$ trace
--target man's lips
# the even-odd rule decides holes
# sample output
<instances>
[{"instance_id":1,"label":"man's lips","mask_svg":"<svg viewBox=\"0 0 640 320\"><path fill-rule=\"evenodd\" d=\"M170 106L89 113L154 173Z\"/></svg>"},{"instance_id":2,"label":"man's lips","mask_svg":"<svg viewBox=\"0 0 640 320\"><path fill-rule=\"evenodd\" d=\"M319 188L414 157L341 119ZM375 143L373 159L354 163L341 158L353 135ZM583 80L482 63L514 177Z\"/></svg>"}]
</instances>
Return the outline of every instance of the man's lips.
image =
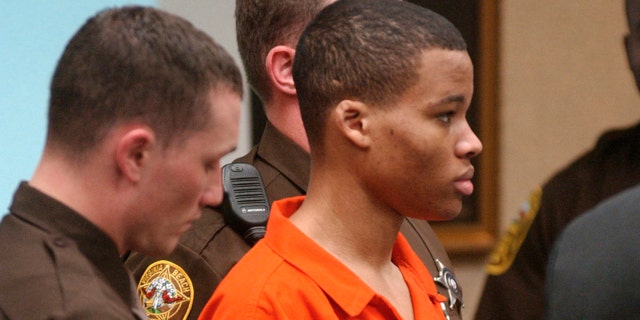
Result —
<instances>
[{"instance_id":1,"label":"man's lips","mask_svg":"<svg viewBox=\"0 0 640 320\"><path fill-rule=\"evenodd\" d=\"M474 187L473 183L469 180L456 180L454 184L457 190L464 195L468 196L472 194L474 189Z\"/></svg>"},{"instance_id":2,"label":"man's lips","mask_svg":"<svg viewBox=\"0 0 640 320\"><path fill-rule=\"evenodd\" d=\"M474 169L472 166L466 173L457 179L454 183L455 187L458 191L464 195L468 196L472 194L474 189L474 186L471 180L473 177L474 173Z\"/></svg>"}]
</instances>

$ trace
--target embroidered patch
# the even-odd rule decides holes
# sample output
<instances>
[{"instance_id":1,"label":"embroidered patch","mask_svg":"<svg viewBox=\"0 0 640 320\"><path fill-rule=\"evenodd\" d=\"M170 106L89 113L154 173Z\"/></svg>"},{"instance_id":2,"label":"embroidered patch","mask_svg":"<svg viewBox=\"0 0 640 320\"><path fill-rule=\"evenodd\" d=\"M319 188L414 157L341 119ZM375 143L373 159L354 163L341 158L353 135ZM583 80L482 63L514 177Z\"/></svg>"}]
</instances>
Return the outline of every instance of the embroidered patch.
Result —
<instances>
[{"instance_id":1,"label":"embroidered patch","mask_svg":"<svg viewBox=\"0 0 640 320\"><path fill-rule=\"evenodd\" d=\"M542 188L537 188L531 195L529 201L521 207L519 218L512 222L490 256L489 262L486 268L487 272L491 275L501 275L509 269L513 262L517 253L521 246L526 236L539 209L542 192Z\"/></svg>"},{"instance_id":2,"label":"embroidered patch","mask_svg":"<svg viewBox=\"0 0 640 320\"><path fill-rule=\"evenodd\" d=\"M148 317L152 320L186 319L191 310L193 302L193 285L191 280L185 271L177 265L169 261L164 260L160 260L153 263L145 270L138 284L137 291L140 299Z\"/></svg>"}]
</instances>

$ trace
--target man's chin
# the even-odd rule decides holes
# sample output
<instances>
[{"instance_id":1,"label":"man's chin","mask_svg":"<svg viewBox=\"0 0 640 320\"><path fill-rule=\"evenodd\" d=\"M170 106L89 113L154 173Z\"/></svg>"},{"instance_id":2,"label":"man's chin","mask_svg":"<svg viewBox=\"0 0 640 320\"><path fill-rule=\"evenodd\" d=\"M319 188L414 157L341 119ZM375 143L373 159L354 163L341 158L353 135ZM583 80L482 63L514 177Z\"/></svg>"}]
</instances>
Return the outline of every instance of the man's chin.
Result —
<instances>
[{"instance_id":1,"label":"man's chin","mask_svg":"<svg viewBox=\"0 0 640 320\"><path fill-rule=\"evenodd\" d=\"M456 207L440 210L437 212L432 212L426 215L422 215L421 217L415 217L418 219L432 221L448 221L454 219L460 215L462 209L462 205Z\"/></svg>"}]
</instances>

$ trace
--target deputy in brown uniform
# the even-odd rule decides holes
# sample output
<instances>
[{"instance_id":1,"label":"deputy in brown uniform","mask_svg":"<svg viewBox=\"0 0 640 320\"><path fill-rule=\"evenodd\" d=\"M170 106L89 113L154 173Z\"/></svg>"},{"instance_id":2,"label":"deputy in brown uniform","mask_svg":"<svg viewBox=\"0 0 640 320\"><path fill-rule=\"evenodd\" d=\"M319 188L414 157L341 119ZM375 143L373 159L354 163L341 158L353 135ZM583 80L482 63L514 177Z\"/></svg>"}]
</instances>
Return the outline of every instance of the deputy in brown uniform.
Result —
<instances>
[{"instance_id":1,"label":"deputy in brown uniform","mask_svg":"<svg viewBox=\"0 0 640 320\"><path fill-rule=\"evenodd\" d=\"M556 174L541 188L533 192L530 200L521 213L521 218L511 225L508 231L492 254L487 270L489 274L482 295L476 315L476 320L513 320L540 319L544 317L546 269L552 247L556 239L570 222L605 199L640 182L640 123L627 128L611 130L601 135L594 147ZM629 33L625 38L625 44L629 65L635 77L637 87L640 89L640 0L625 0ZM605 278L612 275L602 274Z\"/></svg>"},{"instance_id":2,"label":"deputy in brown uniform","mask_svg":"<svg viewBox=\"0 0 640 320\"><path fill-rule=\"evenodd\" d=\"M51 84L47 138L44 152L31 179L18 187L8 213L0 224L0 319L147 319L131 277L122 264L121 255L131 249L153 255L167 254L174 249L181 234L200 216L203 206L220 204L222 197L218 160L236 147L242 91L241 74L231 57L205 34L183 19L152 8L126 7L102 11L87 21L69 42L56 68ZM155 299L182 299L168 283L158 283L156 292L146 294Z\"/></svg>"},{"instance_id":3,"label":"deputy in brown uniform","mask_svg":"<svg viewBox=\"0 0 640 320\"><path fill-rule=\"evenodd\" d=\"M235 14L238 45L250 85L261 98L268 121L260 141L248 154L235 161L253 164L260 172L270 202L286 197L305 194L309 178L310 161L308 144L301 117L291 71L297 40L307 22L326 5L333 2L329 0L237 0ZM229 270L249 249L249 245L226 224L220 210L208 209L192 230L185 234L176 250L170 255L159 260L132 254L125 263L139 281L139 287L144 288L153 277L154 270L148 266L161 266L179 272L193 284L192 306L178 312L170 311L178 308L171 304L166 304L166 311L162 316L173 315L172 319L195 319L222 278ZM451 269L451 262L427 221L408 219L400 230L434 277L439 292L450 299L442 307L451 319L460 319L460 310L462 303L462 291Z\"/></svg>"}]
</instances>

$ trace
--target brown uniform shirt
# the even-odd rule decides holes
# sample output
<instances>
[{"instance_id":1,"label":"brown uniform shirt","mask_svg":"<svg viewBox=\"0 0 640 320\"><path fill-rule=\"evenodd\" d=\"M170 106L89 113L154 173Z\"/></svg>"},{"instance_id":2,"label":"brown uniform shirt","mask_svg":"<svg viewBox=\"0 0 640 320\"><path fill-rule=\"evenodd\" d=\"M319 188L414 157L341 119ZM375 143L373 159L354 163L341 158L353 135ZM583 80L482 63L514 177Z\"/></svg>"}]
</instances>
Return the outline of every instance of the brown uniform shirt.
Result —
<instances>
[{"instance_id":1,"label":"brown uniform shirt","mask_svg":"<svg viewBox=\"0 0 640 320\"><path fill-rule=\"evenodd\" d=\"M477 320L488 320L515 319L519 320L540 319L544 316L545 297L544 293L545 271L553 243L568 223L603 200L640 182L640 124L626 129L610 131L602 135L594 148L557 173L542 187L541 194L537 194L530 203L532 205L520 221L520 225L514 225L513 232L507 234L493 253L488 268L489 272L476 315Z\"/></svg>"},{"instance_id":2,"label":"brown uniform shirt","mask_svg":"<svg viewBox=\"0 0 640 320\"><path fill-rule=\"evenodd\" d=\"M161 259L153 259L133 252L124 264L132 270L136 280L142 279L139 291L144 289L145 277L144 273L148 266L160 260L167 260L166 264L179 266L190 279L193 284L193 301L188 319L197 319L198 315L221 280L231 268L250 248L243 239L224 223L223 215L218 211L208 208L196 225L183 236L177 249L170 255ZM236 160L236 162L249 163L256 167L260 173L270 202L287 197L305 194L310 172L310 158L306 152L268 123L260 142L247 155ZM417 254L434 277L445 278L453 273L445 272L451 270L451 263L445 251L434 232L426 221L410 219L402 226L401 231ZM447 307L450 319L460 319L460 301L451 308ZM449 297L449 293L444 285L437 282L436 286L440 294ZM437 258L446 268L441 272L436 263ZM174 319L180 318L177 313Z\"/></svg>"},{"instance_id":3,"label":"brown uniform shirt","mask_svg":"<svg viewBox=\"0 0 640 320\"><path fill-rule=\"evenodd\" d=\"M9 214L4 217L0 225L0 318L13 319L144 319L144 312L133 295L133 285L131 277L123 266L114 243L105 233L68 207L23 182L15 193Z\"/></svg>"}]
</instances>

